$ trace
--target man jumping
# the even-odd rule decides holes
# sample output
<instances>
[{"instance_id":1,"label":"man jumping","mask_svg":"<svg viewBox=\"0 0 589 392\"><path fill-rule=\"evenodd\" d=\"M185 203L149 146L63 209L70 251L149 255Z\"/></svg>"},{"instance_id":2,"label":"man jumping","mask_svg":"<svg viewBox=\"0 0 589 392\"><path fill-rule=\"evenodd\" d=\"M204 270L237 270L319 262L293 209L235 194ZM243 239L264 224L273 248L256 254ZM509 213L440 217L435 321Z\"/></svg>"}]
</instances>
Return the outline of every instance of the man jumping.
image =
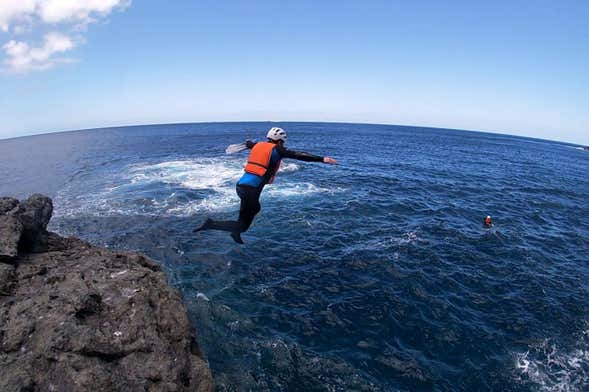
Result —
<instances>
[{"instance_id":1,"label":"man jumping","mask_svg":"<svg viewBox=\"0 0 589 392\"><path fill-rule=\"evenodd\" d=\"M313 162L322 162L330 164L337 164L336 160L332 158L313 155L308 153L289 150L284 147L287 136L283 128L272 127L267 134L268 142L257 142L247 141L244 146L251 151L245 168L245 172L236 185L236 191L241 201L238 221L217 221L207 218L203 225L192 231L197 232L207 230L221 230L230 232L234 241L240 244L244 243L240 234L247 231L256 215L261 209L259 201L260 195L265 185L273 182L274 178L278 171L283 158L290 158L302 161Z\"/></svg>"}]
</instances>

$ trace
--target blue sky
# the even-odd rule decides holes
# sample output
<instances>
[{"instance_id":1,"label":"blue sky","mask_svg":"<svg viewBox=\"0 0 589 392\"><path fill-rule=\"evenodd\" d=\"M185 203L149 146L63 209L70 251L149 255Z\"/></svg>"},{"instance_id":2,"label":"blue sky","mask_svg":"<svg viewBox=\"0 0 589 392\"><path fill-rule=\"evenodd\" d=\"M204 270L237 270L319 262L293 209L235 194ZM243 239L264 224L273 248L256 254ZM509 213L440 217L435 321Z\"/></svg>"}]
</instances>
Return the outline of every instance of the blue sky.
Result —
<instances>
[{"instance_id":1,"label":"blue sky","mask_svg":"<svg viewBox=\"0 0 589 392\"><path fill-rule=\"evenodd\" d=\"M589 144L589 1L499 1L487 2L457 1L207 1L103 0L80 0L74 8L59 8L54 0L0 0L0 138L54 131L131 124L179 122L261 120L290 121L330 121L384 123L491 131Z\"/></svg>"}]
</instances>

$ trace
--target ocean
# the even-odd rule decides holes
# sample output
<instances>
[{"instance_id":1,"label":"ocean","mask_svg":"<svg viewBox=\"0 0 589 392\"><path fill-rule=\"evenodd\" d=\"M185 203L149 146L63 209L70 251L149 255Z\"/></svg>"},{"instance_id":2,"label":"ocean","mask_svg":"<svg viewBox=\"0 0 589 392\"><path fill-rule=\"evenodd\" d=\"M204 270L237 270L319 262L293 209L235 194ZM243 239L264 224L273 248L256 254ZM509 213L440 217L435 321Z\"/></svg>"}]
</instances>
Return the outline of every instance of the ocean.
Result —
<instances>
[{"instance_id":1,"label":"ocean","mask_svg":"<svg viewBox=\"0 0 589 392\"><path fill-rule=\"evenodd\" d=\"M401 126L327 123L200 123L109 128L0 140L0 195L23 198L33 193L45 193L54 199L55 213L49 229L64 235L73 235L105 247L143 252L161 263L171 284L181 291L204 353L210 362L218 391L589 391L589 153L569 144L496 134ZM338 166L285 160L274 184L267 186L261 197L262 211L244 236L245 246L236 245L226 232L191 233L206 218L235 219L240 202L234 191L248 153L225 155L225 146L249 139L262 139L270 126L282 126L288 133L287 148L337 158ZM494 227L483 228L484 216L492 215Z\"/></svg>"}]
</instances>

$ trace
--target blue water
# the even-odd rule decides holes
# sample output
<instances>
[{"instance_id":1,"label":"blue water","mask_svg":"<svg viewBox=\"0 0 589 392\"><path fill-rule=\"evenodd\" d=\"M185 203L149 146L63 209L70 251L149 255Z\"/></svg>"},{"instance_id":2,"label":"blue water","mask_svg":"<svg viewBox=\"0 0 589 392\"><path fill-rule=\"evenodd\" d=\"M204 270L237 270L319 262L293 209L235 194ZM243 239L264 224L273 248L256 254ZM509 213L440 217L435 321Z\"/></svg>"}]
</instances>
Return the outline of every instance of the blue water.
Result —
<instances>
[{"instance_id":1,"label":"blue water","mask_svg":"<svg viewBox=\"0 0 589 392\"><path fill-rule=\"evenodd\" d=\"M224 155L225 145L249 138L262 138L270 123L220 123L126 127L47 135L0 141L0 194L23 198L35 191L54 197L55 215L50 228L64 235L74 235L111 248L141 251L162 262L171 283L181 290L220 390L423 391L585 391L589 389L589 153L567 144L494 134L395 126L285 122L290 148L338 158L339 166L291 161L285 162L275 184L267 187L262 196L262 212L244 237L246 246L237 246L224 232L191 233L192 228L209 215L218 219L234 219L239 204L234 189L246 155ZM484 230L482 220L490 213L496 226Z\"/></svg>"}]
</instances>

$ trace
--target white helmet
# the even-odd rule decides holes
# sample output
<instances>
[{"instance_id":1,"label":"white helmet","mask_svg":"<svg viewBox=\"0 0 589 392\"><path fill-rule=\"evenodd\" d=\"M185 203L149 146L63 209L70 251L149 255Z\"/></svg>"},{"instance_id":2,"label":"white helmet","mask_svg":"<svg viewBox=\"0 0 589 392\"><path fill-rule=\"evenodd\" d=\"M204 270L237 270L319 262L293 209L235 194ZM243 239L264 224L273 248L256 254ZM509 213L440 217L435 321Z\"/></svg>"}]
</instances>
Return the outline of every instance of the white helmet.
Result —
<instances>
[{"instance_id":1,"label":"white helmet","mask_svg":"<svg viewBox=\"0 0 589 392\"><path fill-rule=\"evenodd\" d=\"M267 138L272 140L274 141L283 140L281 141L286 141L287 136L285 131L281 128L277 127L272 127L268 132L267 134Z\"/></svg>"}]
</instances>

